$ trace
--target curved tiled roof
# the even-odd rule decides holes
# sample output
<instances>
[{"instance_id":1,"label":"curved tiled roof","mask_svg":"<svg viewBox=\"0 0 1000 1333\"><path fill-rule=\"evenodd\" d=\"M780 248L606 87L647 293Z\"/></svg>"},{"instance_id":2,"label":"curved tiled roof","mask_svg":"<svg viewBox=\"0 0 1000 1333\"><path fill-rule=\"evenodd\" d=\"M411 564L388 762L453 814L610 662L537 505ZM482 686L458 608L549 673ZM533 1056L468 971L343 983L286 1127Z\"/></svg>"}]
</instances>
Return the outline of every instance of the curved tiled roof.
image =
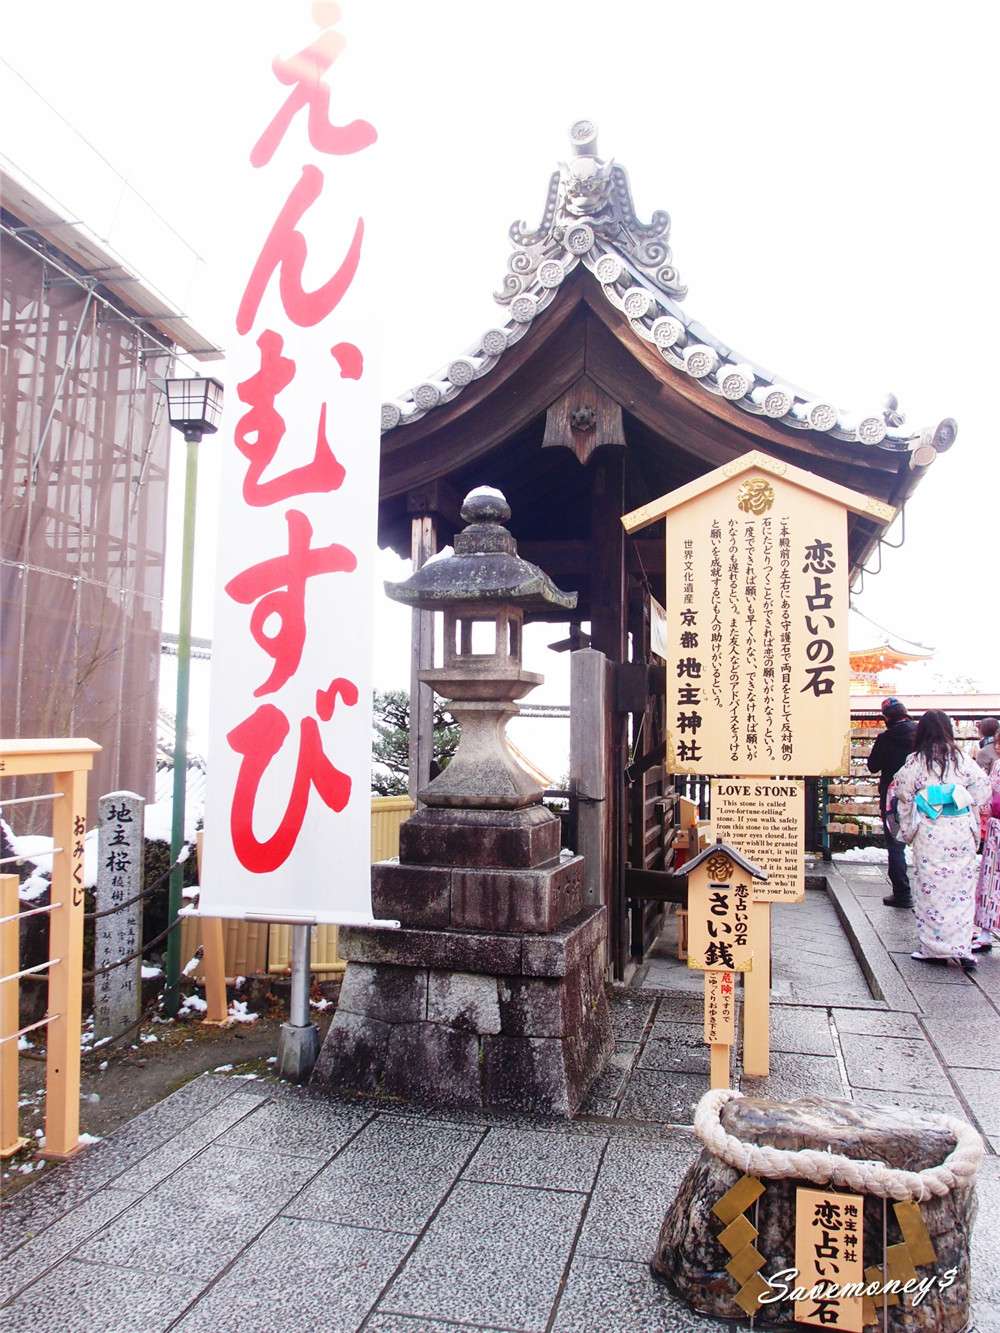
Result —
<instances>
[{"instance_id":1,"label":"curved tiled roof","mask_svg":"<svg viewBox=\"0 0 1000 1333\"><path fill-rule=\"evenodd\" d=\"M578 121L569 131L574 156L551 176L542 222L535 230L518 221L510 229L512 250L502 288L494 297L505 309L505 317L460 355L416 387L382 405L382 433L419 420L440 405L456 398L468 384L487 376L507 350L527 333L536 316L550 304L569 273L582 264L595 278L608 302L621 311L636 334L655 347L667 366L692 378L707 395L729 400L745 412L795 429L823 433L844 441L913 455L914 464L924 466L953 443L958 427L950 417L929 428L909 429L890 394L880 409L859 416L795 387L735 351L690 317L679 306L687 292L673 263L669 243L670 215L658 209L648 225L638 222L625 169L597 156L596 128L591 121Z\"/></svg>"}]
</instances>

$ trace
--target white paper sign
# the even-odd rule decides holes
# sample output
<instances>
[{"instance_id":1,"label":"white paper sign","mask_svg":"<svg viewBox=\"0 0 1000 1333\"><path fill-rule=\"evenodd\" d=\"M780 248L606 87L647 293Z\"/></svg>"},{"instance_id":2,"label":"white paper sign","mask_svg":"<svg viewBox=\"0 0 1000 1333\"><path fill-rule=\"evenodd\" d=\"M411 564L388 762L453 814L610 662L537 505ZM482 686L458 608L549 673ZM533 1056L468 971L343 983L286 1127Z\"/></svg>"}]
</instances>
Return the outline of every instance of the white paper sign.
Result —
<instances>
[{"instance_id":1,"label":"white paper sign","mask_svg":"<svg viewBox=\"0 0 1000 1333\"><path fill-rule=\"evenodd\" d=\"M329 4L274 6L274 29L258 43L259 58L245 69L238 114L246 129L245 189L228 203L233 218L233 324L227 344L225 418L215 442L223 452L217 600L214 626L209 769L200 907L201 915L348 923L370 923L370 795L373 587L379 448L375 313L377 301L369 224L377 163L371 52L350 35L350 8Z\"/></svg>"}]
</instances>

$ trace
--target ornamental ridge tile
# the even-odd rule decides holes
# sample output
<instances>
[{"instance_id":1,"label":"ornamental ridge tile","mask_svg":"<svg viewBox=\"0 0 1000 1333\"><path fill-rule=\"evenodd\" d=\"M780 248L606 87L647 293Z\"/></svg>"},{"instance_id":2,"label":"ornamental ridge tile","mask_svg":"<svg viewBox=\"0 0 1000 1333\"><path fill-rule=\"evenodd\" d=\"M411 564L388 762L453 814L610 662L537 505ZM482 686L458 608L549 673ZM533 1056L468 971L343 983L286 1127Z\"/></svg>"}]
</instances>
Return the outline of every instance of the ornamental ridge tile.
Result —
<instances>
[{"instance_id":1,"label":"ornamental ridge tile","mask_svg":"<svg viewBox=\"0 0 1000 1333\"><path fill-rule=\"evenodd\" d=\"M571 158L552 173L540 225L532 229L519 220L508 230L512 248L502 286L493 296L505 308L506 320L486 332L459 356L417 386L382 405L381 428L384 433L419 420L440 405L456 398L468 384L487 376L507 350L523 337L536 317L551 303L568 274L582 263L594 277L608 302L623 313L634 333L655 348L668 366L692 378L706 394L727 400L751 416L765 417L793 428L899 453L910 452L913 466L924 467L954 442L958 427L951 417L924 429L909 429L893 395L886 395L880 408L860 417L791 384L733 349L685 313L680 305L687 293L669 247L670 216L658 209L646 225L637 219L625 168L598 156L596 124L582 119L570 127Z\"/></svg>"}]
</instances>

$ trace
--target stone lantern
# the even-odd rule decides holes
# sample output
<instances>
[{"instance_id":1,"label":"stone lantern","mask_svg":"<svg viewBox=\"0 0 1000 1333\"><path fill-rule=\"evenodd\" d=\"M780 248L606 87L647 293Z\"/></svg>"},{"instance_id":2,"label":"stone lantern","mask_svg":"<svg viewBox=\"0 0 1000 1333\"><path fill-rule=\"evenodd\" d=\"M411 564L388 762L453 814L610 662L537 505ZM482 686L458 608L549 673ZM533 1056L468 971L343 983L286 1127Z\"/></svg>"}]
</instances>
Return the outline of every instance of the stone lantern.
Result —
<instances>
[{"instance_id":1,"label":"stone lantern","mask_svg":"<svg viewBox=\"0 0 1000 1333\"><path fill-rule=\"evenodd\" d=\"M443 667L421 670L419 679L440 694L461 728L460 744L449 766L418 795L426 806L453 809L521 810L541 802L542 789L513 758L505 739L506 723L517 711L516 702L544 679L522 667L522 632L525 611L554 605L570 610L576 606L577 594L561 592L540 569L517 556L516 541L503 526L511 512L501 492L483 487L468 495L460 513L468 526L456 536L453 556L431 560L405 582L386 585L387 596L414 609L444 612Z\"/></svg>"},{"instance_id":2,"label":"stone lantern","mask_svg":"<svg viewBox=\"0 0 1000 1333\"><path fill-rule=\"evenodd\" d=\"M443 666L420 672L420 679L434 688L461 726L460 744L449 765L418 794L424 806L400 827L400 857L372 867L372 904L377 917L400 920L399 931L342 927L339 950L348 963L335 1016L314 1073L314 1081L346 1090L462 1107L492 1106L572 1116L613 1048L603 975L606 908L584 906L583 858L560 848L561 821L542 805L543 790L513 759L504 730L520 699L543 679L522 666L522 628L526 611L576 606L576 594L562 593L540 569L518 557L515 540L503 525L511 515L504 496L486 487L467 496L453 555L435 557L403 583L385 585L388 596L416 609L444 612Z\"/></svg>"}]
</instances>

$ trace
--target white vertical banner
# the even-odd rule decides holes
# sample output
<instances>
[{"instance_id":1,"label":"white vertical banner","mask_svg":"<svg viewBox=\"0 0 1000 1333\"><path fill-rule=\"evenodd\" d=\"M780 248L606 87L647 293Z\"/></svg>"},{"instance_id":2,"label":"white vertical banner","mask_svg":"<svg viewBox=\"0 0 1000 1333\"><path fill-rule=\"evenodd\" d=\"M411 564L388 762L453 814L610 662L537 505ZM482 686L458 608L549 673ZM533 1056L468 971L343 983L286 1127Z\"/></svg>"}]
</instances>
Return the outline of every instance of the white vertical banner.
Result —
<instances>
[{"instance_id":1,"label":"white vertical banner","mask_svg":"<svg viewBox=\"0 0 1000 1333\"><path fill-rule=\"evenodd\" d=\"M365 38L351 38L351 7L301 1L273 6L273 30L263 34L240 80L239 105L226 110L246 127L246 167L237 196L219 203L232 214L233 321L227 345L225 416L216 440L222 453L217 602L214 621L209 770L199 911L201 915L344 923L370 923L370 800L373 586L379 457L376 279L369 235L378 151L372 104L374 57Z\"/></svg>"}]
</instances>

